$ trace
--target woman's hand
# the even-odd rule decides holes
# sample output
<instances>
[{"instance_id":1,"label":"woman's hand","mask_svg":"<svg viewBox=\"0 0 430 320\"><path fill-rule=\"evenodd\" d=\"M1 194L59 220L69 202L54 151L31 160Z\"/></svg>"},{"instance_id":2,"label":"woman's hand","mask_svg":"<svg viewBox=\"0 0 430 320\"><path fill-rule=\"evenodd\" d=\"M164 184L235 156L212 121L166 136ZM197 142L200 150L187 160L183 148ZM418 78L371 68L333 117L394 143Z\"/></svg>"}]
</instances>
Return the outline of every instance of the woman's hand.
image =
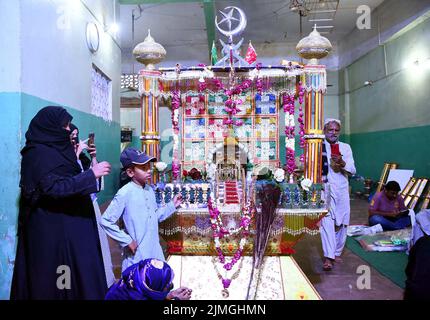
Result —
<instances>
[{"instance_id":1,"label":"woman's hand","mask_svg":"<svg viewBox=\"0 0 430 320\"><path fill-rule=\"evenodd\" d=\"M85 141L80 141L76 146L75 148L76 152L77 159L79 159L80 155L81 154L83 150L88 149L88 145L86 144L87 140L83 140Z\"/></svg>"},{"instance_id":2,"label":"woman's hand","mask_svg":"<svg viewBox=\"0 0 430 320\"><path fill-rule=\"evenodd\" d=\"M87 151L91 157L92 159L96 158L96 153L97 153L95 144L92 144L87 146Z\"/></svg>"},{"instance_id":3,"label":"woman's hand","mask_svg":"<svg viewBox=\"0 0 430 320\"><path fill-rule=\"evenodd\" d=\"M109 174L111 170L111 166L108 162L104 161L103 162L97 163L90 169L94 171L93 172L96 178L98 179Z\"/></svg>"},{"instance_id":4,"label":"woman's hand","mask_svg":"<svg viewBox=\"0 0 430 320\"><path fill-rule=\"evenodd\" d=\"M177 289L172 291L168 294L167 299L168 299L189 300L191 297L192 290L188 288L184 287L181 287Z\"/></svg>"}]
</instances>

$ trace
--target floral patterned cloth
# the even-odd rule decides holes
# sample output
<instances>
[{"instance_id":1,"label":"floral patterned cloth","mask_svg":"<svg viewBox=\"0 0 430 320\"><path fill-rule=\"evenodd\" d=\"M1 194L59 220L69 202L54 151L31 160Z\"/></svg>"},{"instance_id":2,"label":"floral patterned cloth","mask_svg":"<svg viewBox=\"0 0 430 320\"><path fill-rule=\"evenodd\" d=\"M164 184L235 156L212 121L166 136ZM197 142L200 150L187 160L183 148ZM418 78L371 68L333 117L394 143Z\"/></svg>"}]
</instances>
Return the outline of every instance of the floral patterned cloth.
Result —
<instances>
[{"instance_id":1,"label":"floral patterned cloth","mask_svg":"<svg viewBox=\"0 0 430 320\"><path fill-rule=\"evenodd\" d=\"M217 272L219 271L223 277L226 277L225 271L220 263L216 259L216 268L212 260L212 256L181 256L173 255L168 258L168 263L175 272L174 284L176 288L183 286L193 289L192 300L245 300L251 272L252 257L245 255L242 266L237 278L233 279L229 288L229 296L225 299L222 294L223 285L220 279L218 279ZM254 280L250 292L251 299L255 295L255 300L317 300L321 299L316 291L296 263L293 258L285 256L280 257L265 257L260 275L254 271ZM239 261L232 270L227 272L227 278L231 278L236 272L240 265ZM255 289L258 281L257 291ZM259 275L261 278L257 281Z\"/></svg>"}]
</instances>

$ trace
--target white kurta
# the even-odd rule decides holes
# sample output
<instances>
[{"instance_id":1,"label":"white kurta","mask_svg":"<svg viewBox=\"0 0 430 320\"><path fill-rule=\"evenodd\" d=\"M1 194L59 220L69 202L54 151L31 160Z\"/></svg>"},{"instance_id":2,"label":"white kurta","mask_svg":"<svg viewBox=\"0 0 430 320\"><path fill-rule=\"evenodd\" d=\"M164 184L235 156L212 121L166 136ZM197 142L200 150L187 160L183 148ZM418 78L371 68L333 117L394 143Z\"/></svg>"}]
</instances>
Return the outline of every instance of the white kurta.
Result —
<instances>
[{"instance_id":1,"label":"white kurta","mask_svg":"<svg viewBox=\"0 0 430 320\"><path fill-rule=\"evenodd\" d=\"M349 223L350 217L349 181L347 175L340 172L336 173L332 169L329 164L327 178L330 191L330 206L328 215L322 219L320 228L322 244L325 258L326 257L333 259L337 256L341 255L346 239L346 228ZM346 164L344 169L353 175L356 171L352 151L349 145L345 143L338 142L341 155ZM325 142L327 158L330 164L331 152L330 145L326 140ZM340 227L339 231L335 233L335 226Z\"/></svg>"},{"instance_id":2,"label":"white kurta","mask_svg":"<svg viewBox=\"0 0 430 320\"><path fill-rule=\"evenodd\" d=\"M158 208L154 191L149 185L142 187L133 182L129 182L119 190L102 216L101 222L101 226L110 237L115 240L124 248L134 240L138 244L135 255L131 255L129 250L124 250L123 254L122 271L144 259L153 258L166 261L160 244L158 223L166 219L176 211L175 204L171 201L163 207ZM122 217L126 229L120 229L116 223Z\"/></svg>"},{"instance_id":3,"label":"white kurta","mask_svg":"<svg viewBox=\"0 0 430 320\"><path fill-rule=\"evenodd\" d=\"M97 200L96 194L91 194L97 225L102 255L103 260L106 279L108 288L115 283L116 279L115 278L111 256L108 240L105 231L101 228L100 224L101 220L101 212ZM98 184L98 189L100 192L103 182L103 176L97 180ZM84 171L82 163L80 160L77 160L78 164L83 172Z\"/></svg>"}]
</instances>

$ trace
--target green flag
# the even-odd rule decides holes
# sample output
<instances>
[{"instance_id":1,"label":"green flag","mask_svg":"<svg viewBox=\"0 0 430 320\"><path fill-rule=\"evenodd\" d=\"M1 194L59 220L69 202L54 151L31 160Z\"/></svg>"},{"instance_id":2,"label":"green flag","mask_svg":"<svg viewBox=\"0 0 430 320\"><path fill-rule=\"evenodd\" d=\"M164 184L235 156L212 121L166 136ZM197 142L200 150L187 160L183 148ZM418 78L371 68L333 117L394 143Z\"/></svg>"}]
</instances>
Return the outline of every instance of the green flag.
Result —
<instances>
[{"instance_id":1,"label":"green flag","mask_svg":"<svg viewBox=\"0 0 430 320\"><path fill-rule=\"evenodd\" d=\"M214 40L213 43L211 51L211 64L214 65L217 63L218 59L217 55L217 51Z\"/></svg>"}]
</instances>

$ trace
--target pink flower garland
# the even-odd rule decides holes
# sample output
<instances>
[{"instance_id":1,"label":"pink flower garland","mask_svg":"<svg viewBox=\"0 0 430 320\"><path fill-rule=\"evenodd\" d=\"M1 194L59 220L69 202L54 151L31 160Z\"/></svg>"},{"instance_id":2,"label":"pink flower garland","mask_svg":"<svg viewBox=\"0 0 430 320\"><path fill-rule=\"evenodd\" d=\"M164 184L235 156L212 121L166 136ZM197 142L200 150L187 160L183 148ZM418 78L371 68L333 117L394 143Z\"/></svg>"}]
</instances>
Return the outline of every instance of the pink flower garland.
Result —
<instances>
[{"instance_id":1,"label":"pink flower garland","mask_svg":"<svg viewBox=\"0 0 430 320\"><path fill-rule=\"evenodd\" d=\"M304 117L303 110L303 105L305 90L305 88L303 87L301 82L299 82L299 114L298 121L300 125L299 135L300 137L300 146L303 150L305 148L306 144L305 137L304 139L305 131L304 120L303 115ZM304 160L304 152L300 157L300 160L303 164Z\"/></svg>"},{"instance_id":2,"label":"pink flower garland","mask_svg":"<svg viewBox=\"0 0 430 320\"><path fill-rule=\"evenodd\" d=\"M295 110L294 109L294 95L284 94L283 99L283 108L286 115L286 126L285 130L286 138L286 158L287 172L291 175L296 168L295 161L295 150L290 145L294 146L294 141L292 141L295 137L294 114ZM294 118L291 120L290 118Z\"/></svg>"},{"instance_id":3,"label":"pink flower garland","mask_svg":"<svg viewBox=\"0 0 430 320\"><path fill-rule=\"evenodd\" d=\"M231 270L233 267L242 257L245 244L249 235L249 227L251 223L251 220L254 214L253 206L250 203L242 212L242 214L239 228L230 231L226 229L223 225L219 210L213 206L211 199L209 197L208 202L208 207L210 215L211 223L211 227L213 231L213 235L216 249L220 263L222 263L225 270ZM220 241L224 237L235 234L241 232L242 232L242 237L240 241L239 246L234 255L231 261L226 263L226 259L222 251ZM222 278L223 287L226 289L230 286L231 279L226 279Z\"/></svg>"},{"instance_id":4,"label":"pink flower garland","mask_svg":"<svg viewBox=\"0 0 430 320\"><path fill-rule=\"evenodd\" d=\"M229 97L225 102L225 106L224 111L226 111L229 115L228 119L224 119L223 124L225 125L229 125L242 126L244 121L231 118L242 110L237 107L243 103L242 99L238 98L236 99L233 97L239 95L243 92L249 89L252 84L252 80L246 79L241 83L229 89L224 89L224 93Z\"/></svg>"},{"instance_id":5,"label":"pink flower garland","mask_svg":"<svg viewBox=\"0 0 430 320\"><path fill-rule=\"evenodd\" d=\"M240 99L235 99L234 96L240 94L244 91L248 89L252 84L252 80L245 80L240 84L230 89L226 89L220 79L215 78L212 82L217 91L223 90L228 97L226 101L224 111L228 112L228 119L224 119L223 122L224 125L229 125L242 126L244 121L240 120L234 119L232 117L242 110L237 107L244 102ZM207 85L206 81L202 81L204 82L199 82L198 86L198 90L200 93L207 89Z\"/></svg>"}]
</instances>

